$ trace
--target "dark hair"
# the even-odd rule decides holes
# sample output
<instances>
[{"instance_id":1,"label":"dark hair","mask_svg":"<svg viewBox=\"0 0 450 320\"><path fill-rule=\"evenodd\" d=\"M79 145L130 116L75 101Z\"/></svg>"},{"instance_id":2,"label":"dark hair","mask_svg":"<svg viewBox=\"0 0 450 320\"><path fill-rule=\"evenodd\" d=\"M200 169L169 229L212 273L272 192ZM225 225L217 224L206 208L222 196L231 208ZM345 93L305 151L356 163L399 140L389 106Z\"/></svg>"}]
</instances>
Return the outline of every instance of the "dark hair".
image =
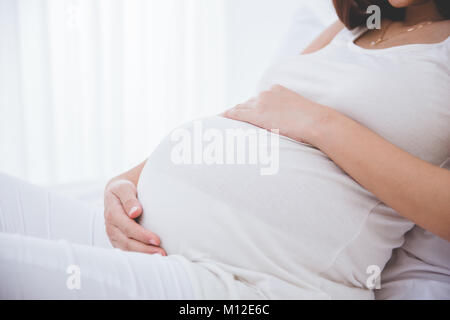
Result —
<instances>
[{"instance_id":1,"label":"dark hair","mask_svg":"<svg viewBox=\"0 0 450 320\"><path fill-rule=\"evenodd\" d=\"M406 9L404 8L396 8L391 5L388 0L332 0L340 20L343 22L348 29L354 29L354 28L365 24L370 14L367 14L367 8L371 5L378 5L381 9L383 17L396 21L404 20ZM446 19L450 19L450 0L434 0L437 7L441 15Z\"/></svg>"}]
</instances>

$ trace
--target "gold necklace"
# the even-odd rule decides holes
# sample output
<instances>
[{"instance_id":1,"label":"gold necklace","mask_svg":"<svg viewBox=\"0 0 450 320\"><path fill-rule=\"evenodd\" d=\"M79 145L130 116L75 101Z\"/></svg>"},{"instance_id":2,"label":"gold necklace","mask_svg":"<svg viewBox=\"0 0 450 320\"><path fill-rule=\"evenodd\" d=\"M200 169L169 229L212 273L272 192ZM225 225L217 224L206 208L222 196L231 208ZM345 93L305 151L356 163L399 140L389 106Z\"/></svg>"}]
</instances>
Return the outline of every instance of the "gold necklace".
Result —
<instances>
[{"instance_id":1,"label":"gold necklace","mask_svg":"<svg viewBox=\"0 0 450 320\"><path fill-rule=\"evenodd\" d=\"M376 41L372 41L369 46L374 46L391 39L396 37L402 34L415 31L421 29L425 26L427 25L431 25L434 21L428 21L417 24L410 27L406 30L399 33L387 39L384 38L388 30L391 26L393 23L393 21L391 21L382 34Z\"/></svg>"}]
</instances>

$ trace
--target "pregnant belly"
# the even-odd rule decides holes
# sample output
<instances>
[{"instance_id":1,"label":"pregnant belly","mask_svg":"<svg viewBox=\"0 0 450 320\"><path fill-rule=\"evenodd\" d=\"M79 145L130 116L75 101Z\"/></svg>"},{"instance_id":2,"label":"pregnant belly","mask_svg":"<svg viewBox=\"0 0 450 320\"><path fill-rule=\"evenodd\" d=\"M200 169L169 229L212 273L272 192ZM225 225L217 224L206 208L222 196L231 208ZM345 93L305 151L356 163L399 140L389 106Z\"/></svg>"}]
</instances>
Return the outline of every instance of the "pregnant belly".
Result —
<instances>
[{"instance_id":1,"label":"pregnant belly","mask_svg":"<svg viewBox=\"0 0 450 320\"><path fill-rule=\"evenodd\" d=\"M194 253L206 255L211 259L224 264L265 272L276 270L291 273L300 267L320 272L329 267L337 253L354 238L377 201L374 197L347 176L328 158L315 148L280 137L279 146L279 167L275 174L263 175L260 165L252 163L240 164L207 164L193 161L193 164L180 164L174 161L174 149L179 148L179 142L172 141L173 135L169 135L149 158L141 176L138 188L139 198L144 208L141 224L161 237L163 246L168 254L188 255ZM201 120L202 131L210 129L225 135L228 129L257 130L248 124L218 117ZM195 135L196 127L193 122L183 127L184 133ZM252 141L246 147L252 149Z\"/></svg>"}]
</instances>

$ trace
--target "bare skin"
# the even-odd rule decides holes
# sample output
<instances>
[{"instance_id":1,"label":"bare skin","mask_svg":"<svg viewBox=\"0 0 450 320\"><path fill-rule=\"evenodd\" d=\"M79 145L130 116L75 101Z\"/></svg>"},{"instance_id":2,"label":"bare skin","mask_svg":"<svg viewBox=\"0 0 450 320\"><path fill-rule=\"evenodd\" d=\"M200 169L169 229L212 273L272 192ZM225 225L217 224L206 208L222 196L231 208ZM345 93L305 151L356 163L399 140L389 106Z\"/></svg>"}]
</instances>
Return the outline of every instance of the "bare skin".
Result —
<instances>
[{"instance_id":1,"label":"bare skin","mask_svg":"<svg viewBox=\"0 0 450 320\"><path fill-rule=\"evenodd\" d=\"M226 112L224 116L233 119L247 122L266 129L279 128L280 133L295 140L308 143L318 148L326 154L350 176L375 195L383 202L414 223L445 239L450 240L450 171L437 167L419 159L400 149L351 119L326 106L320 105L301 96L281 86L275 86L262 94ZM121 249L147 253L165 253L157 236L141 227L133 220L142 214L142 207L137 199L136 186L145 162L110 181L105 190L105 212L107 231L113 245ZM450 21L442 18L431 0L389 0L393 6L407 8L405 21L392 23L385 35L386 40L375 47L370 46L371 42L377 39L389 21L383 21L381 30L370 31L361 36L355 43L361 47L374 50L410 44L443 42L450 34ZM345 26L340 22L336 22L321 34L302 54L309 54L326 47ZM403 33L406 29L413 25L430 20L435 22L415 32ZM149 241L153 238L154 244Z\"/></svg>"},{"instance_id":2,"label":"bare skin","mask_svg":"<svg viewBox=\"0 0 450 320\"><path fill-rule=\"evenodd\" d=\"M367 49L383 49L402 45L415 44L427 44L438 43L446 40L449 34L450 26L450 20L443 20L436 7L433 1L412 0L406 14L405 20L392 22L387 20L382 21L382 26L381 30L376 30L367 33L355 41L357 45ZM377 40L384 31L383 27L388 29L384 36L386 40L378 44L375 48L370 46L370 43ZM407 32L410 27L429 21L434 22L429 25L425 25L421 28L411 33ZM400 1L391 0L394 3L399 3ZM404 3L408 1L401 1Z\"/></svg>"}]
</instances>

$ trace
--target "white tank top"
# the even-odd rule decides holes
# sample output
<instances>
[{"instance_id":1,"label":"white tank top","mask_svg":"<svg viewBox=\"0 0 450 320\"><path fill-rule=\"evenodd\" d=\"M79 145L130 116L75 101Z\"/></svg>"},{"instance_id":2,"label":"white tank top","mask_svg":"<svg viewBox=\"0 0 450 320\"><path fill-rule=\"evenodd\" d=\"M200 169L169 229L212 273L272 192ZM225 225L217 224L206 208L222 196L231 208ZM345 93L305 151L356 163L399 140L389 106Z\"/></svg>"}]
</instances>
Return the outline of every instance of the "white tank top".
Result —
<instances>
[{"instance_id":1,"label":"white tank top","mask_svg":"<svg viewBox=\"0 0 450 320\"><path fill-rule=\"evenodd\" d=\"M367 285L377 268L381 271L390 257L393 249L402 245L404 234L414 225L386 206L347 175L324 154L315 148L281 137L279 172L272 176L261 176L259 170L249 166L203 165L175 165L170 158L175 144L168 136L151 155L141 175L138 190L144 209L141 225L160 235L163 246L169 254L179 258L188 270L198 298L255 298L244 287L264 297L285 299L372 298L373 294ZM275 84L280 84L310 99L333 108L354 119L401 148L422 159L438 165L450 156L450 50L449 39L439 44L411 45L379 50L369 50L358 47L353 42L363 30L355 32L344 30L325 48L315 53L293 57L277 63L267 71L259 87L261 91ZM213 116L202 121L203 129L254 128L249 124ZM216 280L204 276L205 269L211 272ZM183 127L193 132L195 126L190 123Z\"/></svg>"},{"instance_id":2,"label":"white tank top","mask_svg":"<svg viewBox=\"0 0 450 320\"><path fill-rule=\"evenodd\" d=\"M268 69L258 87L258 92L267 89L274 84L281 84L312 100L335 109L359 122L401 148L426 161L439 165L450 156L450 117L450 37L438 44L414 44L376 50L365 49L358 46L353 42L367 29L358 27L353 32L345 29L338 34L330 45L315 53L293 57L279 62Z\"/></svg>"}]
</instances>

